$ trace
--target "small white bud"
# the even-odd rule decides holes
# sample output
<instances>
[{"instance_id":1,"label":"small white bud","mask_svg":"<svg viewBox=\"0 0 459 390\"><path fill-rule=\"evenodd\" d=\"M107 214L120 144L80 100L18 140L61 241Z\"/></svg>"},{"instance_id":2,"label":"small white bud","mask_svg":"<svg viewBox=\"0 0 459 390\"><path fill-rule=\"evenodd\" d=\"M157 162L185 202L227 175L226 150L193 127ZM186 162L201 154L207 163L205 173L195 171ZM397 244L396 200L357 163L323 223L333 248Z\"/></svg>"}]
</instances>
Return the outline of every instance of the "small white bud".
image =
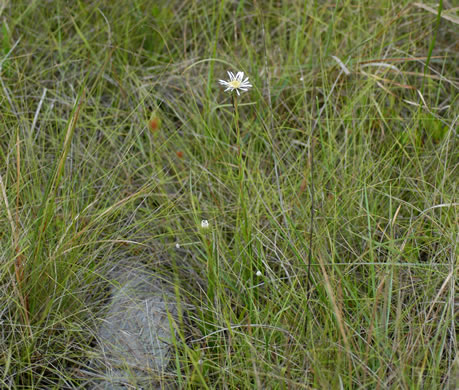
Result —
<instances>
[{"instance_id":1,"label":"small white bud","mask_svg":"<svg viewBox=\"0 0 459 390\"><path fill-rule=\"evenodd\" d=\"M179 249L181 247L179 243L176 243L175 245L176 249Z\"/></svg>"},{"instance_id":2,"label":"small white bud","mask_svg":"<svg viewBox=\"0 0 459 390\"><path fill-rule=\"evenodd\" d=\"M260 277L261 275L262 277L262 272L261 271L257 271L256 274L256 276Z\"/></svg>"},{"instance_id":3,"label":"small white bud","mask_svg":"<svg viewBox=\"0 0 459 390\"><path fill-rule=\"evenodd\" d=\"M201 228L205 229L209 228L209 224L208 220L202 220L201 223Z\"/></svg>"},{"instance_id":4,"label":"small white bud","mask_svg":"<svg viewBox=\"0 0 459 390\"><path fill-rule=\"evenodd\" d=\"M203 364L203 360L201 359L198 360L198 365L202 365Z\"/></svg>"}]
</instances>

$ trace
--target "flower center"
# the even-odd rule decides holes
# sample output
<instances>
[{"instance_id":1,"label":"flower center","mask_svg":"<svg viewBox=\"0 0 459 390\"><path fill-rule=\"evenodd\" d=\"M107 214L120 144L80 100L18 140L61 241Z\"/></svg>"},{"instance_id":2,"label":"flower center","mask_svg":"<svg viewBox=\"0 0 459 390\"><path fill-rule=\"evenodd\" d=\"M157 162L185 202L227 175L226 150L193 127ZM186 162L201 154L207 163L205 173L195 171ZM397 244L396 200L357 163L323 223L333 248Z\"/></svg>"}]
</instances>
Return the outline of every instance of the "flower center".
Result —
<instances>
[{"instance_id":1,"label":"flower center","mask_svg":"<svg viewBox=\"0 0 459 390\"><path fill-rule=\"evenodd\" d=\"M241 81L240 81L236 79L237 80L233 80L229 82L229 85L234 88L239 88L241 85Z\"/></svg>"}]
</instances>

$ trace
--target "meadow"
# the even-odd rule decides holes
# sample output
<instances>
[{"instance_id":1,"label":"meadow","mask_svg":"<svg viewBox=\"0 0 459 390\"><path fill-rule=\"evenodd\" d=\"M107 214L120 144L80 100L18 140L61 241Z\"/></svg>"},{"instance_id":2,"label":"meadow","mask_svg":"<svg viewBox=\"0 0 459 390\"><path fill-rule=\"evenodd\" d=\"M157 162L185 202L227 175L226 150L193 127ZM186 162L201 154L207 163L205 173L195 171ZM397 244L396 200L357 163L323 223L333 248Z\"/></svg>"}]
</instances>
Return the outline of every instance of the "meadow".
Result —
<instances>
[{"instance_id":1,"label":"meadow","mask_svg":"<svg viewBox=\"0 0 459 390\"><path fill-rule=\"evenodd\" d=\"M221 0L42 1L3 0L0 9L0 389L81 389L86 385L84 374L95 351L95 324L107 298L107 268L116 261L140 262L174 290L179 316L169 322L174 332L169 368L159 379L163 388L196 389L454 389L459 381L459 362L457 329L458 222L459 14L452 1L428 2L397 1ZM244 73L253 87L237 96L218 83L228 79L227 71Z\"/></svg>"}]
</instances>

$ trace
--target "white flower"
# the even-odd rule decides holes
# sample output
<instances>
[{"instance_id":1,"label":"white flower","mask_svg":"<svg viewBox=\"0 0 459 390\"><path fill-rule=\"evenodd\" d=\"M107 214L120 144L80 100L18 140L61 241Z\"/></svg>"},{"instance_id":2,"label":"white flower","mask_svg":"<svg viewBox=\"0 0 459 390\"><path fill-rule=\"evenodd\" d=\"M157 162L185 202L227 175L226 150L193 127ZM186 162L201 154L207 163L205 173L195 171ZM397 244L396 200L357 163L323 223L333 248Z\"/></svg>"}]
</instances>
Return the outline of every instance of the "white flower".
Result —
<instances>
[{"instance_id":1,"label":"white flower","mask_svg":"<svg viewBox=\"0 0 459 390\"><path fill-rule=\"evenodd\" d=\"M181 247L179 243L177 242L175 245L176 248L179 249L181 248L179 247Z\"/></svg>"},{"instance_id":2,"label":"white flower","mask_svg":"<svg viewBox=\"0 0 459 390\"><path fill-rule=\"evenodd\" d=\"M238 72L235 76L232 72L228 71L229 79L230 77L229 81L222 80L218 80L220 84L226 87L225 92L230 91L228 92L236 91L238 95L240 95L239 91L249 91L247 90L253 86L249 83L247 76L243 81L244 76L244 72Z\"/></svg>"},{"instance_id":3,"label":"white flower","mask_svg":"<svg viewBox=\"0 0 459 390\"><path fill-rule=\"evenodd\" d=\"M258 270L256 273L256 276L260 277L261 275L262 277L262 272Z\"/></svg>"},{"instance_id":4,"label":"white flower","mask_svg":"<svg viewBox=\"0 0 459 390\"><path fill-rule=\"evenodd\" d=\"M202 220L201 223L201 228L205 229L209 228L209 224L208 220Z\"/></svg>"}]
</instances>

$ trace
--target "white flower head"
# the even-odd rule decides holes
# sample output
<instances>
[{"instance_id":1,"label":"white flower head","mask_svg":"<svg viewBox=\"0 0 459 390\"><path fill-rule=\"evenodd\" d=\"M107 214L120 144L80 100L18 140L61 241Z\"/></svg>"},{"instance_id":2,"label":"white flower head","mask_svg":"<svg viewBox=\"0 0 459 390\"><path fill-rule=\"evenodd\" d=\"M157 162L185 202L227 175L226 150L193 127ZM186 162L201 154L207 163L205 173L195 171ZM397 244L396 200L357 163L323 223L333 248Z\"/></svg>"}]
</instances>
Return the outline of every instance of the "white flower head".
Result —
<instances>
[{"instance_id":1,"label":"white flower head","mask_svg":"<svg viewBox=\"0 0 459 390\"><path fill-rule=\"evenodd\" d=\"M181 248L179 247L181 247L179 243L177 242L175 245L176 248L179 249Z\"/></svg>"},{"instance_id":2,"label":"white flower head","mask_svg":"<svg viewBox=\"0 0 459 390\"><path fill-rule=\"evenodd\" d=\"M201 228L206 229L210 228L209 227L209 223L208 220L202 220L201 223Z\"/></svg>"},{"instance_id":3,"label":"white flower head","mask_svg":"<svg viewBox=\"0 0 459 390\"><path fill-rule=\"evenodd\" d=\"M262 272L258 270L256 273L256 276L260 277L261 275L262 277Z\"/></svg>"},{"instance_id":4,"label":"white flower head","mask_svg":"<svg viewBox=\"0 0 459 390\"><path fill-rule=\"evenodd\" d=\"M247 90L253 86L249 83L247 76L244 80L244 72L237 72L236 76L232 72L228 71L229 79L229 81L222 80L218 80L220 84L226 87L225 92L230 91L228 92L236 91L238 95L240 95L240 91L245 91L243 92L249 91Z\"/></svg>"}]
</instances>

